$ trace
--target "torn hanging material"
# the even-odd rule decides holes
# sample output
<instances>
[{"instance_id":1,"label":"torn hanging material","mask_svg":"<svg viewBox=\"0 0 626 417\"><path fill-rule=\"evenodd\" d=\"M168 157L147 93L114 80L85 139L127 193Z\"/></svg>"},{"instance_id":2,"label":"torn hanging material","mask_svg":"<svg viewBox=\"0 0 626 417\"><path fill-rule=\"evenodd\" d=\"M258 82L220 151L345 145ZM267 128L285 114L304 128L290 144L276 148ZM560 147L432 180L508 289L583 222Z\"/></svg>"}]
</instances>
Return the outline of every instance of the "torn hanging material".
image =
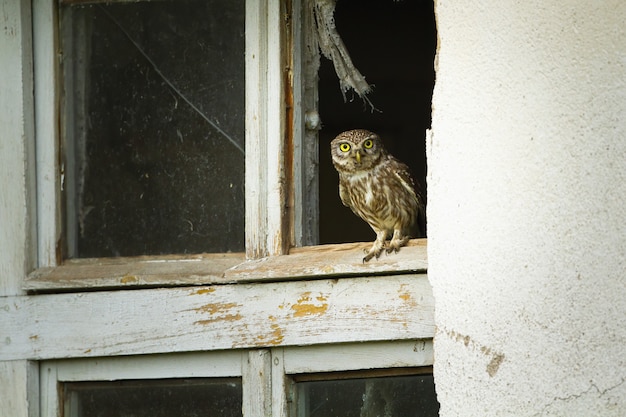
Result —
<instances>
[{"instance_id":1,"label":"torn hanging material","mask_svg":"<svg viewBox=\"0 0 626 417\"><path fill-rule=\"evenodd\" d=\"M316 36L310 36L311 42L317 42L317 48L312 45L316 51L321 50L324 56L332 61L337 75L339 79L341 91L345 99L345 92L351 88L374 109L373 105L366 95L373 89L366 81L364 76L356 69L344 44L335 26L334 15L336 0L308 0L309 12L313 13L315 18Z\"/></svg>"}]
</instances>

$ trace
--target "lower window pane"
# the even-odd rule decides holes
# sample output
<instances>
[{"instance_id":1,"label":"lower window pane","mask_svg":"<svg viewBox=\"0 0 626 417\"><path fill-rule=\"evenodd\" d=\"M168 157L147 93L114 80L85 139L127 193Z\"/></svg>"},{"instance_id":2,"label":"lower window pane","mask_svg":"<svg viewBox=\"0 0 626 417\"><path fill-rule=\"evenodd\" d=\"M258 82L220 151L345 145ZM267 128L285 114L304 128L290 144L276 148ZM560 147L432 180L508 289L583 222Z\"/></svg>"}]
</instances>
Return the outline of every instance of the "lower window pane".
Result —
<instances>
[{"instance_id":1,"label":"lower window pane","mask_svg":"<svg viewBox=\"0 0 626 417\"><path fill-rule=\"evenodd\" d=\"M215 417L242 417L242 391L241 380L237 378L219 379L203 379L108 382L68 383L64 385L65 410L64 417L194 417L198 416Z\"/></svg>"},{"instance_id":2,"label":"lower window pane","mask_svg":"<svg viewBox=\"0 0 626 417\"><path fill-rule=\"evenodd\" d=\"M297 382L297 417L423 417L438 416L439 406L435 393L433 375L412 375L410 376L400 376L322 381Z\"/></svg>"}]
</instances>

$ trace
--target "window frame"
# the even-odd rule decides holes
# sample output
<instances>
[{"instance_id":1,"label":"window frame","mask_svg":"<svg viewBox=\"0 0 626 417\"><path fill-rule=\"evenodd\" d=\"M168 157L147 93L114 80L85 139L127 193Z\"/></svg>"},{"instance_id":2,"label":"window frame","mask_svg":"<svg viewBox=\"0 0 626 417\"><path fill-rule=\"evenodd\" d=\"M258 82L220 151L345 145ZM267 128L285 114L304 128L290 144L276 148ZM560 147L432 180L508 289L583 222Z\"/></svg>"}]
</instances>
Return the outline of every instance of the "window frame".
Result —
<instances>
[{"instance_id":1,"label":"window frame","mask_svg":"<svg viewBox=\"0 0 626 417\"><path fill-rule=\"evenodd\" d=\"M337 345L184 353L161 355L152 355L44 361L40 363L41 387L41 417L55 417L61 414L62 406L60 393L61 384L68 382L80 382L169 379L176 378L207 378L242 377L243 399L243 416L258 416L285 417L292 416L295 405L293 395L296 381L316 373L316 380L333 379L345 372L366 371L360 377L380 375L380 368L387 374L392 375L397 372L405 373L408 367L416 373L432 371L433 353L432 340L416 339L399 342L382 342L370 345L358 343Z\"/></svg>"},{"instance_id":2,"label":"window frame","mask_svg":"<svg viewBox=\"0 0 626 417\"><path fill-rule=\"evenodd\" d=\"M313 199L317 199L317 174L308 167L317 163L317 135L315 130L307 130L305 126L303 105L314 110L317 102L316 93L307 80L307 87L293 88L302 84L302 69L312 53L303 47L302 20L312 17L293 13L292 10L304 10L300 0L247 0L246 4L245 65L245 87L246 91L245 116L245 252L248 259L288 253L291 247L310 244L316 241L317 210L311 210ZM60 79L59 32L57 6L48 0L33 0L33 52L35 87L35 118L37 157L37 230L38 268L53 267L63 263L63 203L62 192L65 185L65 161L60 149L62 139L58 121L61 116Z\"/></svg>"},{"instance_id":3,"label":"window frame","mask_svg":"<svg viewBox=\"0 0 626 417\"><path fill-rule=\"evenodd\" d=\"M304 9L307 0L247 0L246 19L256 30L246 30L246 83L262 82L264 88L255 87L247 100L246 125L246 146L256 149L255 170L246 173L260 198L249 205L246 193L247 254L229 254L68 260L61 262L63 162L60 153L57 36L57 15L55 1L32 0L35 149L28 157L36 158L37 238L32 240L38 251L36 270L21 282L26 295L0 297L0 305L12 339L0 351L0 361L91 361L146 357L166 363L182 352L246 352L258 370L272 368L273 358L286 352L336 352L353 343L368 350L367 368L395 367L394 363L386 362L386 351L418 339L429 345L434 334L434 302L427 276L426 239L414 240L397 254L362 264L362 252L371 242L306 247L315 238L307 201L315 200L316 179L304 173L317 157L317 131L305 127L306 112L315 110L316 88L305 68L311 58L303 47L302 26L311 16L290 11ZM276 390L289 374L284 371L269 389L259 380L253 386L263 392L271 389L270 402L284 404L285 390ZM47 384L47 369L39 368L41 408L56 391ZM355 331L355 320L364 324L370 331ZM229 322L230 333L216 340ZM433 365L431 354L419 366ZM194 322L211 321L200 330ZM271 32L270 27L283 27L281 32ZM254 65L248 64L255 50ZM29 374L29 387L36 385Z\"/></svg>"},{"instance_id":4,"label":"window frame","mask_svg":"<svg viewBox=\"0 0 626 417\"><path fill-rule=\"evenodd\" d=\"M298 268L291 272L287 268L294 262L285 260L271 263L283 280L288 276L313 277L426 272L426 239L418 239L394 257L382 257L375 262L361 264L360 244L305 246L316 241L319 212L316 208L318 180L314 168L318 161L317 127L307 128L306 115L317 110L316 74L311 71L314 52L305 46L307 36L315 36L304 27L313 23L311 4L305 0L246 0L246 82L245 230L246 254L221 254L179 255L63 260L63 190L65 177L58 121L60 116L59 77L57 6L48 0L33 0L34 39L35 115L37 158L37 225L38 269L25 280L23 290L35 292L188 285L246 281L250 274L242 277L236 272L256 264L244 261L298 253L304 263L323 263L305 272ZM169 265L175 273L167 274L145 265ZM340 256L356 245L353 257Z\"/></svg>"}]
</instances>

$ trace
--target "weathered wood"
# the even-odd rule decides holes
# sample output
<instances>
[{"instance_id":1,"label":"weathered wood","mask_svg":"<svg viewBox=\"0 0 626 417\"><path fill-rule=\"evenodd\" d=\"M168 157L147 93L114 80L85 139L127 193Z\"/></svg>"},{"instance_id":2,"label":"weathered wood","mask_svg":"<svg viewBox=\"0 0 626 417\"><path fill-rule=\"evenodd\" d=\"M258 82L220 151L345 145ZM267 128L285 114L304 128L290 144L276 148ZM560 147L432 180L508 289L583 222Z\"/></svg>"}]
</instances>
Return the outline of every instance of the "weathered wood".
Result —
<instances>
[{"instance_id":1,"label":"weathered wood","mask_svg":"<svg viewBox=\"0 0 626 417\"><path fill-rule=\"evenodd\" d=\"M264 143L267 135L264 101L267 88L264 73L267 62L267 45L265 33L267 10L267 5L265 1L248 1L246 7L245 84L246 97L245 104L245 234L247 256L252 259L267 255L265 244L267 206L263 197L266 193L266 178L263 168L265 161Z\"/></svg>"},{"instance_id":2,"label":"weathered wood","mask_svg":"<svg viewBox=\"0 0 626 417\"><path fill-rule=\"evenodd\" d=\"M59 113L58 78L59 50L55 33L57 25L56 5L46 0L33 0L33 29L34 43L33 47L35 88L35 121L36 141L37 219L35 223L37 227L38 267L49 267L57 265L60 259L59 244L62 232L61 189L63 180L60 165L62 158L59 157Z\"/></svg>"},{"instance_id":3,"label":"weathered wood","mask_svg":"<svg viewBox=\"0 0 626 417\"><path fill-rule=\"evenodd\" d=\"M246 213L246 251L248 258L254 259L268 255L284 254L287 250L290 237L286 234L286 195L288 186L285 175L285 87L283 47L284 35L280 0L259 0L246 2L246 138L245 153Z\"/></svg>"},{"instance_id":4,"label":"weathered wood","mask_svg":"<svg viewBox=\"0 0 626 417\"><path fill-rule=\"evenodd\" d=\"M36 256L34 217L36 212L34 189L35 182L34 149L32 57L30 52L32 47L30 2L0 0L0 90L0 261L0 296L19 294L22 280L27 270L33 266Z\"/></svg>"},{"instance_id":5,"label":"weathered wood","mask_svg":"<svg viewBox=\"0 0 626 417\"><path fill-rule=\"evenodd\" d=\"M40 417L61 416L61 406L59 403L60 397L59 393L58 372L57 366L42 363L40 373L40 389L39 393L41 398L40 405Z\"/></svg>"},{"instance_id":6,"label":"weathered wood","mask_svg":"<svg viewBox=\"0 0 626 417\"><path fill-rule=\"evenodd\" d=\"M247 262L243 253L186 255L174 255L155 257L112 258L68 260L62 265L51 268L41 268L30 275L23 285L27 291L45 292L93 289L138 288L165 286L196 285L302 279L314 279L328 277L376 274L423 273L427 268L426 239L410 241L408 246L393 254L383 254L378 260L362 263L363 249L368 248L371 243L351 243L299 248L292 248L289 255L269 257Z\"/></svg>"},{"instance_id":7,"label":"weathered wood","mask_svg":"<svg viewBox=\"0 0 626 417\"><path fill-rule=\"evenodd\" d=\"M57 381L103 381L133 379L195 378L196 377L236 377L241 376L243 351L235 350L228 351L176 353L172 354L123 356L108 358L84 358L69 360L54 360L45 362L46 367L52 366L56 369L55 373Z\"/></svg>"},{"instance_id":8,"label":"weathered wood","mask_svg":"<svg viewBox=\"0 0 626 417\"><path fill-rule=\"evenodd\" d=\"M290 223L288 218L287 205L288 188L292 187L290 177L292 172L286 173L286 161L293 158L292 154L287 153L288 144L292 139L286 137L286 92L288 88L286 84L287 79L285 70L287 63L284 51L286 43L284 0L259 0L267 2L268 11L265 29L267 38L267 67L263 69L267 77L266 95L264 103L266 109L267 137L261 139L266 141L266 153L265 160L267 164L263 166L267 183L267 194L263 196L267 202L267 221L266 247L268 255L281 255L287 253L290 245Z\"/></svg>"},{"instance_id":9,"label":"weathered wood","mask_svg":"<svg viewBox=\"0 0 626 417\"><path fill-rule=\"evenodd\" d=\"M13 295L22 294L21 285L27 271L35 267L37 250L36 239L35 152L33 79L32 36L32 10L30 1L0 0L0 191L0 296L9 301ZM0 415L15 417L39 416L38 367L34 362L20 360L0 362ZM12 334L0 330L0 345L4 345ZM0 312L0 328L4 327L2 317Z\"/></svg>"},{"instance_id":10,"label":"weathered wood","mask_svg":"<svg viewBox=\"0 0 626 417\"><path fill-rule=\"evenodd\" d=\"M291 84L293 95L293 169L294 173L293 204L294 232L295 246L311 246L319 243L319 150L318 130L321 124L311 123L312 115L318 116L318 93L317 89L319 62L319 51L312 39L315 35L313 8L303 0L292 0L292 75ZM309 119L307 123L307 114Z\"/></svg>"},{"instance_id":11,"label":"weathered wood","mask_svg":"<svg viewBox=\"0 0 626 417\"><path fill-rule=\"evenodd\" d=\"M85 259L67 261L61 266L50 268L41 268L30 275L24 285L25 289L31 291L64 291L86 289L107 289L131 287L137 288L146 287L191 285L225 283L224 272L228 269L245 261L245 256L241 253L199 255L148 257Z\"/></svg>"},{"instance_id":12,"label":"weathered wood","mask_svg":"<svg viewBox=\"0 0 626 417\"><path fill-rule=\"evenodd\" d=\"M272 369L271 358L271 352L267 349L252 350L247 353L247 360L245 364L242 368L242 377L243 399L242 405L243 417L272 417L272 401L271 373Z\"/></svg>"},{"instance_id":13,"label":"weathered wood","mask_svg":"<svg viewBox=\"0 0 626 417\"><path fill-rule=\"evenodd\" d=\"M45 295L0 298L0 334L5 335L0 346L0 360L64 358L267 347L430 338L434 335L434 300L426 275L404 275L252 284L222 285L215 286Z\"/></svg>"},{"instance_id":14,"label":"weathered wood","mask_svg":"<svg viewBox=\"0 0 626 417\"><path fill-rule=\"evenodd\" d=\"M387 254L383 253L379 259L373 259L367 263L363 263L364 250L371 247L372 242L362 243L352 243L299 248L293 248L288 256L262 258L257 260L251 260L236 266L225 272L225 278L236 281L254 281L262 279L292 279L296 277L310 278L332 276L344 276L391 273L406 273L427 272L427 252L426 239L415 239L397 253Z\"/></svg>"},{"instance_id":15,"label":"weathered wood","mask_svg":"<svg viewBox=\"0 0 626 417\"><path fill-rule=\"evenodd\" d=\"M38 416L38 367L37 363L28 361L21 360L19 361L10 361L4 362L0 361L0 415L4 416L19 417Z\"/></svg>"},{"instance_id":16,"label":"weathered wood","mask_svg":"<svg viewBox=\"0 0 626 417\"><path fill-rule=\"evenodd\" d=\"M434 359L433 345L431 339L401 341L369 343L344 344L339 348L333 345L325 346L316 346L294 347L284 350L284 369L287 374L293 374L308 373L359 370L379 368L416 367L433 365Z\"/></svg>"},{"instance_id":17,"label":"weathered wood","mask_svg":"<svg viewBox=\"0 0 626 417\"><path fill-rule=\"evenodd\" d=\"M270 350L272 354L271 361L271 391L272 417L287 417L291 415L289 408L291 395L288 379L285 374L284 361L284 348L274 348Z\"/></svg>"}]
</instances>

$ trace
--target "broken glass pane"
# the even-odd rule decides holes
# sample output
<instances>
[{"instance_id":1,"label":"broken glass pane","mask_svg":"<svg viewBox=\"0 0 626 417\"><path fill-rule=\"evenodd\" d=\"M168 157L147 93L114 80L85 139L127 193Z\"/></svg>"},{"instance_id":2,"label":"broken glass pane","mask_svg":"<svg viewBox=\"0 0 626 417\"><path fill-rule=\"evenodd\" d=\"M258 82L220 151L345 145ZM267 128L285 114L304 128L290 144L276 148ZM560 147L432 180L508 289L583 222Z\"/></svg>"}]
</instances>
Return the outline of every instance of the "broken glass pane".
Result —
<instances>
[{"instance_id":1,"label":"broken glass pane","mask_svg":"<svg viewBox=\"0 0 626 417\"><path fill-rule=\"evenodd\" d=\"M64 416L71 417L195 417L200 416L223 417L242 417L242 388L240 379L235 378L223 379L198 378L186 380L129 381L119 382L69 383L64 386Z\"/></svg>"},{"instance_id":2,"label":"broken glass pane","mask_svg":"<svg viewBox=\"0 0 626 417\"><path fill-rule=\"evenodd\" d=\"M434 417L438 416L439 405L436 398L433 379L433 375L413 375L411 376L393 376L389 377L301 382L297 383L297 417Z\"/></svg>"},{"instance_id":3,"label":"broken glass pane","mask_svg":"<svg viewBox=\"0 0 626 417\"><path fill-rule=\"evenodd\" d=\"M62 126L65 177L67 250L69 257L90 257L244 251L244 14L244 0L175 0L61 6L61 40L63 81Z\"/></svg>"}]
</instances>

